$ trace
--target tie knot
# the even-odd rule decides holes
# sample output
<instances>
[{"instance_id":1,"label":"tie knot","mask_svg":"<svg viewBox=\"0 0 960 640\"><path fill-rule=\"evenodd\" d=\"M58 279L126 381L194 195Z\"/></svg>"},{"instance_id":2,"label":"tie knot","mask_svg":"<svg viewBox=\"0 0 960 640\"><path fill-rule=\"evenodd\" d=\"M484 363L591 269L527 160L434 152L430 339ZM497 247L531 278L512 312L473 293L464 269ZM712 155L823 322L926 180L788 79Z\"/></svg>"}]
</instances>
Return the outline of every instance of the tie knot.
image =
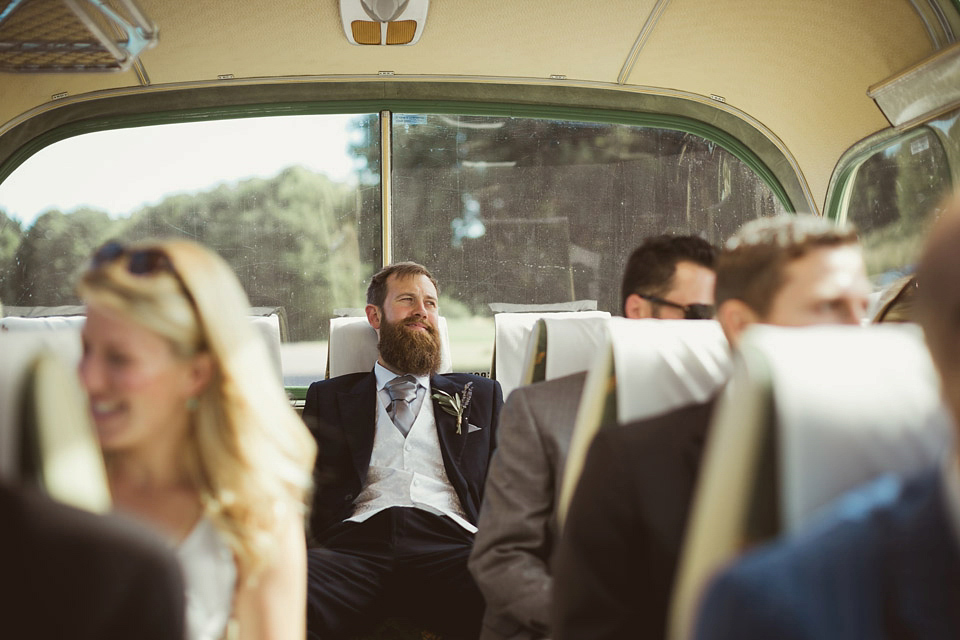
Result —
<instances>
[{"instance_id":1,"label":"tie knot","mask_svg":"<svg viewBox=\"0 0 960 640\"><path fill-rule=\"evenodd\" d=\"M416 392L418 384L415 378L409 375L405 375L396 377L387 383L385 387L393 401L401 400L409 403L416 398Z\"/></svg>"}]
</instances>

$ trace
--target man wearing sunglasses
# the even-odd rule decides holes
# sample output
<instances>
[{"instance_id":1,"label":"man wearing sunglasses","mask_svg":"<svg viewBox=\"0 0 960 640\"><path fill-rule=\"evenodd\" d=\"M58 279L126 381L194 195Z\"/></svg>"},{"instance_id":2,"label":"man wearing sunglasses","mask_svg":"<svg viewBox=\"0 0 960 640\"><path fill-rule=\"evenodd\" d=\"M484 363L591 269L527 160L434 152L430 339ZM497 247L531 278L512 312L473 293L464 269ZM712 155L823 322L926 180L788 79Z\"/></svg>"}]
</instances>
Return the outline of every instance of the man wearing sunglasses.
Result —
<instances>
[{"instance_id":1,"label":"man wearing sunglasses","mask_svg":"<svg viewBox=\"0 0 960 640\"><path fill-rule=\"evenodd\" d=\"M656 312L655 318L663 318L660 308L677 309L682 315L682 319L698 320L699 319L710 319L714 317L715 312L715 308L713 304L700 303L682 304L663 298L646 294L636 294L642 299L648 301Z\"/></svg>"},{"instance_id":2,"label":"man wearing sunglasses","mask_svg":"<svg viewBox=\"0 0 960 640\"><path fill-rule=\"evenodd\" d=\"M714 316L714 301L716 249L704 240L694 236L676 236L663 235L649 238L634 250L625 266L621 289L622 314L627 318L688 319L708 319Z\"/></svg>"},{"instance_id":3,"label":"man wearing sunglasses","mask_svg":"<svg viewBox=\"0 0 960 640\"><path fill-rule=\"evenodd\" d=\"M715 398L705 403L687 406L660 416L600 431L593 441L568 512L554 562L553 640L580 639L663 638L674 578ZM716 263L716 316L729 342L735 348L744 330L755 322L786 326L859 323L865 312L870 289L855 232L814 216L787 215L751 221L728 240ZM655 293L637 296L663 313L693 314L693 302Z\"/></svg>"},{"instance_id":4,"label":"man wearing sunglasses","mask_svg":"<svg viewBox=\"0 0 960 640\"><path fill-rule=\"evenodd\" d=\"M579 373L515 389L504 407L498 432L499 446L491 464L469 567L487 601L481 640L527 640L550 637L549 621L551 578L550 563L558 534L555 506L586 373ZM621 291L622 313L629 318L712 317L716 249L699 237L662 235L647 239L633 251L624 270Z\"/></svg>"}]
</instances>

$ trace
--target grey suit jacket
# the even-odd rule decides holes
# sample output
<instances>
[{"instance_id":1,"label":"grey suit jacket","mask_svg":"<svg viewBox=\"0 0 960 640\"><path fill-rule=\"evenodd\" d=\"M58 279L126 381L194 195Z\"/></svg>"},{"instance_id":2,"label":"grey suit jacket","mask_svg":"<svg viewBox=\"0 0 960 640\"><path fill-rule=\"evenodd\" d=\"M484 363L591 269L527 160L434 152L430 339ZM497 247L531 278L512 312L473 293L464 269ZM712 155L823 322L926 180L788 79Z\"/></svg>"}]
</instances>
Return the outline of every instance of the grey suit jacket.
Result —
<instances>
[{"instance_id":1,"label":"grey suit jacket","mask_svg":"<svg viewBox=\"0 0 960 640\"><path fill-rule=\"evenodd\" d=\"M485 598L486 606L481 640L522 640L549 636L552 582L550 563L559 533L554 511L559 497L560 479L566 460L586 373L568 376L515 389L501 412L498 449L491 463L469 568Z\"/></svg>"}]
</instances>

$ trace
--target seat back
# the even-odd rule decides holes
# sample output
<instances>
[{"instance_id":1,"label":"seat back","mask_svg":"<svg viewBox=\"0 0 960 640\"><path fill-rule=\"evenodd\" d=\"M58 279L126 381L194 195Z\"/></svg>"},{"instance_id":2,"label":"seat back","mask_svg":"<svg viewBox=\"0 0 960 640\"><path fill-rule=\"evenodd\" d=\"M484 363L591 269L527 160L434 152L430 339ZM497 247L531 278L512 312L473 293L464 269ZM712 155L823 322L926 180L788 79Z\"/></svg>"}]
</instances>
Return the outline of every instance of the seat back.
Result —
<instances>
[{"instance_id":1,"label":"seat back","mask_svg":"<svg viewBox=\"0 0 960 640\"><path fill-rule=\"evenodd\" d=\"M35 484L55 499L80 508L101 512L109 510L110 498L102 456L91 424L85 400L72 364L78 357L79 339L76 330L0 333L0 468L0 477L9 484Z\"/></svg>"},{"instance_id":2,"label":"seat back","mask_svg":"<svg viewBox=\"0 0 960 640\"><path fill-rule=\"evenodd\" d=\"M558 512L562 522L580 476L587 452L597 431L602 428L655 416L694 403L708 401L729 378L731 368L729 346L717 322L712 320L634 320L622 318L610 318L608 326L609 342L598 352L589 369L577 416L564 472Z\"/></svg>"},{"instance_id":3,"label":"seat back","mask_svg":"<svg viewBox=\"0 0 960 640\"><path fill-rule=\"evenodd\" d=\"M533 375L530 368L534 362L528 354L535 346L528 346L534 327L540 318L610 318L610 313L602 311L531 311L529 312L506 312L496 313L494 317L495 325L494 352L491 376L499 382L505 399L509 396L511 391L522 384Z\"/></svg>"},{"instance_id":4,"label":"seat back","mask_svg":"<svg viewBox=\"0 0 960 640\"><path fill-rule=\"evenodd\" d=\"M588 370L591 362L597 353L607 342L607 323L610 315L576 314L571 316L557 317L546 315L537 320L527 341L526 353L521 373L520 386L557 378Z\"/></svg>"},{"instance_id":5,"label":"seat back","mask_svg":"<svg viewBox=\"0 0 960 640\"><path fill-rule=\"evenodd\" d=\"M267 314L265 315L254 315L250 316L250 320L256 331L263 340L267 348L267 352L271 362L275 370L278 380L282 381L281 338L281 317L277 314Z\"/></svg>"},{"instance_id":6,"label":"seat back","mask_svg":"<svg viewBox=\"0 0 960 640\"><path fill-rule=\"evenodd\" d=\"M366 316L331 317L329 334L326 377L331 378L351 373L371 371L378 358L378 339L376 331L368 322ZM446 319L441 316L437 327L441 338L441 365L438 373L447 373L452 371L452 360L450 352L449 336Z\"/></svg>"},{"instance_id":7,"label":"seat back","mask_svg":"<svg viewBox=\"0 0 960 640\"><path fill-rule=\"evenodd\" d=\"M6 307L7 313L24 313L22 316L9 315L0 319L0 332L54 332L65 330L81 331L86 319L84 306L70 306L68 307ZM257 333L264 341L271 361L276 370L278 379L282 381L281 343L286 337L286 321L284 309L280 307L251 307L249 318ZM75 360L67 360L70 364L79 359L79 350L69 350L64 356L76 356ZM61 312L69 315L49 315Z\"/></svg>"},{"instance_id":8,"label":"seat back","mask_svg":"<svg viewBox=\"0 0 960 640\"><path fill-rule=\"evenodd\" d=\"M950 418L940 401L937 378L919 328L902 326L783 328L764 326L752 327L744 336L731 379L716 410L692 509L671 612L671 638L688 638L698 599L708 579L746 547L805 527L823 507L849 490L885 473L910 473L937 462L949 447L953 437Z\"/></svg>"},{"instance_id":9,"label":"seat back","mask_svg":"<svg viewBox=\"0 0 960 640\"><path fill-rule=\"evenodd\" d=\"M0 319L0 332L41 331L53 331L65 329L71 329L80 330L85 322L85 315L73 315L71 316L31 317L24 317L10 316Z\"/></svg>"}]
</instances>

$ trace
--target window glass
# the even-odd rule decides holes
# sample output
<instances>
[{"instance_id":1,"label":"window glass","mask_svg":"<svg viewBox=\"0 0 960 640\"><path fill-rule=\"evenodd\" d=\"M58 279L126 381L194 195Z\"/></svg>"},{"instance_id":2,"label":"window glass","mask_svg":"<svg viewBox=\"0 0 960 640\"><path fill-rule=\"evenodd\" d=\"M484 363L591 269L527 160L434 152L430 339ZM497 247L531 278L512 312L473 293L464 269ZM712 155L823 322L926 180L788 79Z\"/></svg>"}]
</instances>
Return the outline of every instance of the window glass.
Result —
<instances>
[{"instance_id":1,"label":"window glass","mask_svg":"<svg viewBox=\"0 0 960 640\"><path fill-rule=\"evenodd\" d=\"M662 233L694 233L718 244L750 219L784 211L771 189L743 162L718 145L695 135L670 129L524 118L396 114L393 123L393 247L395 260L415 260L432 268L441 286L441 312L448 318L456 370L490 370L493 328L488 302L549 303L584 299L596 300L600 309L620 314L619 288L622 269L630 252L646 237Z\"/></svg>"},{"instance_id":2,"label":"window glass","mask_svg":"<svg viewBox=\"0 0 960 640\"><path fill-rule=\"evenodd\" d=\"M94 248L109 238L132 239L184 235L213 247L235 268L254 306L284 308L291 341L282 349L285 383L298 386L323 377L328 320L336 309L363 307L365 282L381 264L380 155L378 114L354 116L291 116L163 125L100 132L63 140L34 155L0 185L0 297L10 308L77 304L73 289L76 273ZM669 129L523 118L393 114L393 259L420 261L436 273L441 286L441 311L448 319L456 370L489 371L492 358L493 326L489 302L540 303L593 299L601 309L619 313L619 281L625 257L646 237L660 233L697 233L718 244L747 220L784 211L772 192L746 164L718 145L695 135Z\"/></svg>"},{"instance_id":3,"label":"window glass","mask_svg":"<svg viewBox=\"0 0 960 640\"><path fill-rule=\"evenodd\" d=\"M77 272L95 248L108 239L134 240L173 236L190 237L216 250L236 270L253 306L284 308L290 343L282 350L286 384L306 384L324 376L327 324L334 309L364 306L364 283L380 264L379 151L362 148L366 140L379 141L379 117L375 114L360 116L292 116L164 125L99 132L75 137L51 145L29 159L0 185L0 298L5 305L27 307L79 304L73 290Z\"/></svg>"},{"instance_id":4,"label":"window glass","mask_svg":"<svg viewBox=\"0 0 960 640\"><path fill-rule=\"evenodd\" d=\"M901 276L912 272L929 224L935 218L936 208L952 186L947 150L960 144L960 126L956 112L897 139L869 156L856 169L849 187L849 198L846 208L846 219L856 225L861 235L868 272L878 286L886 286Z\"/></svg>"}]
</instances>

